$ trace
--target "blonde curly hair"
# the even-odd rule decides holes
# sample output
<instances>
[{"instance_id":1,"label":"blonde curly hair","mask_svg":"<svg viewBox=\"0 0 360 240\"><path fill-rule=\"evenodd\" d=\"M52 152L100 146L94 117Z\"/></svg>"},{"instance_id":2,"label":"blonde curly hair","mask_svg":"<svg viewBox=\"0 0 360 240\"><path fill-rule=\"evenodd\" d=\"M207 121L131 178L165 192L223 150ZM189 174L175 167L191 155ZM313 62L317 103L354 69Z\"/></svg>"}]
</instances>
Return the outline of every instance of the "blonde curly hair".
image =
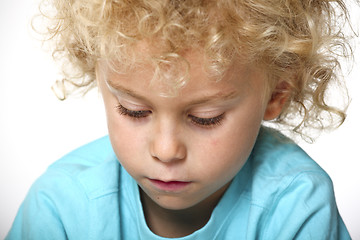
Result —
<instances>
[{"instance_id":1,"label":"blonde curly hair","mask_svg":"<svg viewBox=\"0 0 360 240\"><path fill-rule=\"evenodd\" d=\"M279 1L257 0L79 0L46 0L42 5L42 13L50 22L47 29L51 39L55 39L56 45L53 54L57 59L66 59L65 71L66 79L61 83L71 82L73 86L87 90L96 85L95 67L98 62L105 59L118 71L126 71L142 60L135 48L140 41L145 41L158 49L149 60L153 62L157 68L159 75L169 66L183 62L181 52L190 49L202 48L207 59L205 67L210 73L216 75L221 79L222 74L238 56L245 56L246 64L255 64L268 72L269 86L274 87L280 81L285 81L290 96L282 112L275 122L291 126L295 132L304 133L307 128L323 129L341 125L345 118L345 111L331 106L327 102L326 96L330 83L338 81L339 57L351 56L351 50L342 29L348 18L348 13L343 0L287 0ZM186 83L187 78L181 75L170 83L177 90Z\"/></svg>"}]
</instances>

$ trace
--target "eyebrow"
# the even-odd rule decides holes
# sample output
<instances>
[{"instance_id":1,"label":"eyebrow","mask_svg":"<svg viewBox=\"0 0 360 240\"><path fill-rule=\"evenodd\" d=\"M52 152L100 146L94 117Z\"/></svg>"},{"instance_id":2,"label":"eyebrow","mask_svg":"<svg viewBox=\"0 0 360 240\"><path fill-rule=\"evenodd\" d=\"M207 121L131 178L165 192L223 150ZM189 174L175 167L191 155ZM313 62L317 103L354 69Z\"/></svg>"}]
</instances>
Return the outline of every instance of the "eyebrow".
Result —
<instances>
[{"instance_id":1,"label":"eyebrow","mask_svg":"<svg viewBox=\"0 0 360 240\"><path fill-rule=\"evenodd\" d=\"M145 101L149 101L146 98L129 89L126 88L117 83L115 83L112 81L108 79L109 80L105 80L106 84L112 89L118 92L120 92L130 96L137 99Z\"/></svg>"},{"instance_id":2,"label":"eyebrow","mask_svg":"<svg viewBox=\"0 0 360 240\"><path fill-rule=\"evenodd\" d=\"M236 91L234 90L230 92L219 92L211 95L205 96L199 99L195 99L195 100L189 102L188 105L197 105L214 102L217 101L225 101L230 100L236 98L240 94ZM143 96L138 94L134 91L130 89L128 89L121 85L110 80L105 80L105 81L109 87L118 92L125 94L129 96L143 101L150 102L147 98Z\"/></svg>"},{"instance_id":3,"label":"eyebrow","mask_svg":"<svg viewBox=\"0 0 360 240\"><path fill-rule=\"evenodd\" d=\"M235 91L227 92L219 92L215 94L206 96L203 97L190 102L189 105L197 105L214 102L217 101L225 101L230 100L235 98L240 94L234 90Z\"/></svg>"}]
</instances>

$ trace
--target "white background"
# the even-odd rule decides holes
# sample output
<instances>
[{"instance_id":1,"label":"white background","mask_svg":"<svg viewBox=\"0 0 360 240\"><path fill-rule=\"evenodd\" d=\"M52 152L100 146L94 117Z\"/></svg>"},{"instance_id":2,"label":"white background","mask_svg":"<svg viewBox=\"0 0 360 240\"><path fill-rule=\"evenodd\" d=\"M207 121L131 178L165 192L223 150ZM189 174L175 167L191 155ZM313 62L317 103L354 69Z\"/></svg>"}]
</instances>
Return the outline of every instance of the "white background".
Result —
<instances>
[{"instance_id":1,"label":"white background","mask_svg":"<svg viewBox=\"0 0 360 240\"><path fill-rule=\"evenodd\" d=\"M55 97L50 88L54 81L61 77L58 73L58 69L52 61L50 54L41 47L41 42L36 40L29 25L30 20L37 10L37 0L16 0L6 1L2 0L0 4L0 195L0 239L4 238L16 214L17 210L33 181L45 170L48 165L69 151L81 145L106 134L106 124L101 99L96 90L91 92L84 98L71 98L67 101L61 102ZM346 77L352 100L348 113L348 118L341 128L329 134L324 134L313 146L305 143L301 144L307 151L330 175L334 183L336 196L339 210L353 238L360 239L360 139L360 49L355 53L356 61L352 73ZM354 18L359 18L360 13L359 9L352 8ZM356 45L360 47L359 38Z\"/></svg>"}]
</instances>

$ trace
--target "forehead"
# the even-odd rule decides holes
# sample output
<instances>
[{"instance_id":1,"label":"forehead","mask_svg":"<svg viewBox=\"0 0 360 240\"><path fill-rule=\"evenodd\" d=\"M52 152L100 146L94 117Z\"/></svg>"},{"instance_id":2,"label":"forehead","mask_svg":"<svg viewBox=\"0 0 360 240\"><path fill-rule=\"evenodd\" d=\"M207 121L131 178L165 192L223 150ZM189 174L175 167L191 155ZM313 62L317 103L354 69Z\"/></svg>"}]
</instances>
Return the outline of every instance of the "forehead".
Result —
<instances>
[{"instance_id":1,"label":"forehead","mask_svg":"<svg viewBox=\"0 0 360 240\"><path fill-rule=\"evenodd\" d=\"M228 92L237 89L245 89L259 85L265 84L265 74L252 66L245 65L235 61L220 75L214 74L206 68L206 57L200 50L193 50L185 51L181 54L171 54L164 56L156 57L150 54L146 45L139 46L139 54L143 54L139 60L135 61L133 65L127 68L117 67L112 68L104 62L99 65L100 71L111 86L120 89L147 89L150 91L158 93L158 95L168 97L173 97L186 94L190 91L204 91L205 88L215 90Z\"/></svg>"}]
</instances>

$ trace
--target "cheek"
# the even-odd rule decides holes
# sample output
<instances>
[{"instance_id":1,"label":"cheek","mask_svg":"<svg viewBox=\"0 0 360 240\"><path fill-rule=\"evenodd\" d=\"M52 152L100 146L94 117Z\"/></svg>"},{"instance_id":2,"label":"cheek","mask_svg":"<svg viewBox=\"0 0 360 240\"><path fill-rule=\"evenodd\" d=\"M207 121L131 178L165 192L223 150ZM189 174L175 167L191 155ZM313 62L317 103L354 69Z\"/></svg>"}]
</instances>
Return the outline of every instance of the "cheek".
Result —
<instances>
[{"instance_id":1,"label":"cheek","mask_svg":"<svg viewBox=\"0 0 360 240\"><path fill-rule=\"evenodd\" d=\"M197 160L191 165L202 175L207 177L210 182L217 178L217 183L213 184L223 184L231 179L241 168L245 162L248 156L247 148L242 147L244 146L239 139L236 139L230 135L227 136L219 137L211 139L199 146L197 148L202 150L198 152L198 156L194 158Z\"/></svg>"},{"instance_id":2,"label":"cheek","mask_svg":"<svg viewBox=\"0 0 360 240\"><path fill-rule=\"evenodd\" d=\"M220 145L221 141L218 139L211 139L209 142L210 147L212 148L216 148Z\"/></svg>"},{"instance_id":3,"label":"cheek","mask_svg":"<svg viewBox=\"0 0 360 240\"><path fill-rule=\"evenodd\" d=\"M136 168L138 163L137 159L141 159L140 153L144 153L144 149L143 136L139 133L141 132L137 130L136 135L125 119L120 119L124 117L114 116L110 115L108 119L108 128L110 140L114 151L121 165L125 167L130 173Z\"/></svg>"},{"instance_id":4,"label":"cheek","mask_svg":"<svg viewBox=\"0 0 360 240\"><path fill-rule=\"evenodd\" d=\"M115 123L111 120L108 119L108 127L110 140L113 148L119 160L124 158L124 153L128 152L128 149L131 149L131 143L133 143L133 139L128 139L132 137L131 135L129 136L128 132L120 126L119 127L120 124Z\"/></svg>"},{"instance_id":5,"label":"cheek","mask_svg":"<svg viewBox=\"0 0 360 240\"><path fill-rule=\"evenodd\" d=\"M235 175L241 168L248 158L253 148L260 128L261 120L261 114L248 118L232 118L229 123L223 125L218 134L214 134L214 136L205 141L203 140L204 144L199 146L203 148L201 152L203 155L201 159L203 159L202 165L207 166L205 171L211 171L208 176L223 175Z\"/></svg>"}]
</instances>

